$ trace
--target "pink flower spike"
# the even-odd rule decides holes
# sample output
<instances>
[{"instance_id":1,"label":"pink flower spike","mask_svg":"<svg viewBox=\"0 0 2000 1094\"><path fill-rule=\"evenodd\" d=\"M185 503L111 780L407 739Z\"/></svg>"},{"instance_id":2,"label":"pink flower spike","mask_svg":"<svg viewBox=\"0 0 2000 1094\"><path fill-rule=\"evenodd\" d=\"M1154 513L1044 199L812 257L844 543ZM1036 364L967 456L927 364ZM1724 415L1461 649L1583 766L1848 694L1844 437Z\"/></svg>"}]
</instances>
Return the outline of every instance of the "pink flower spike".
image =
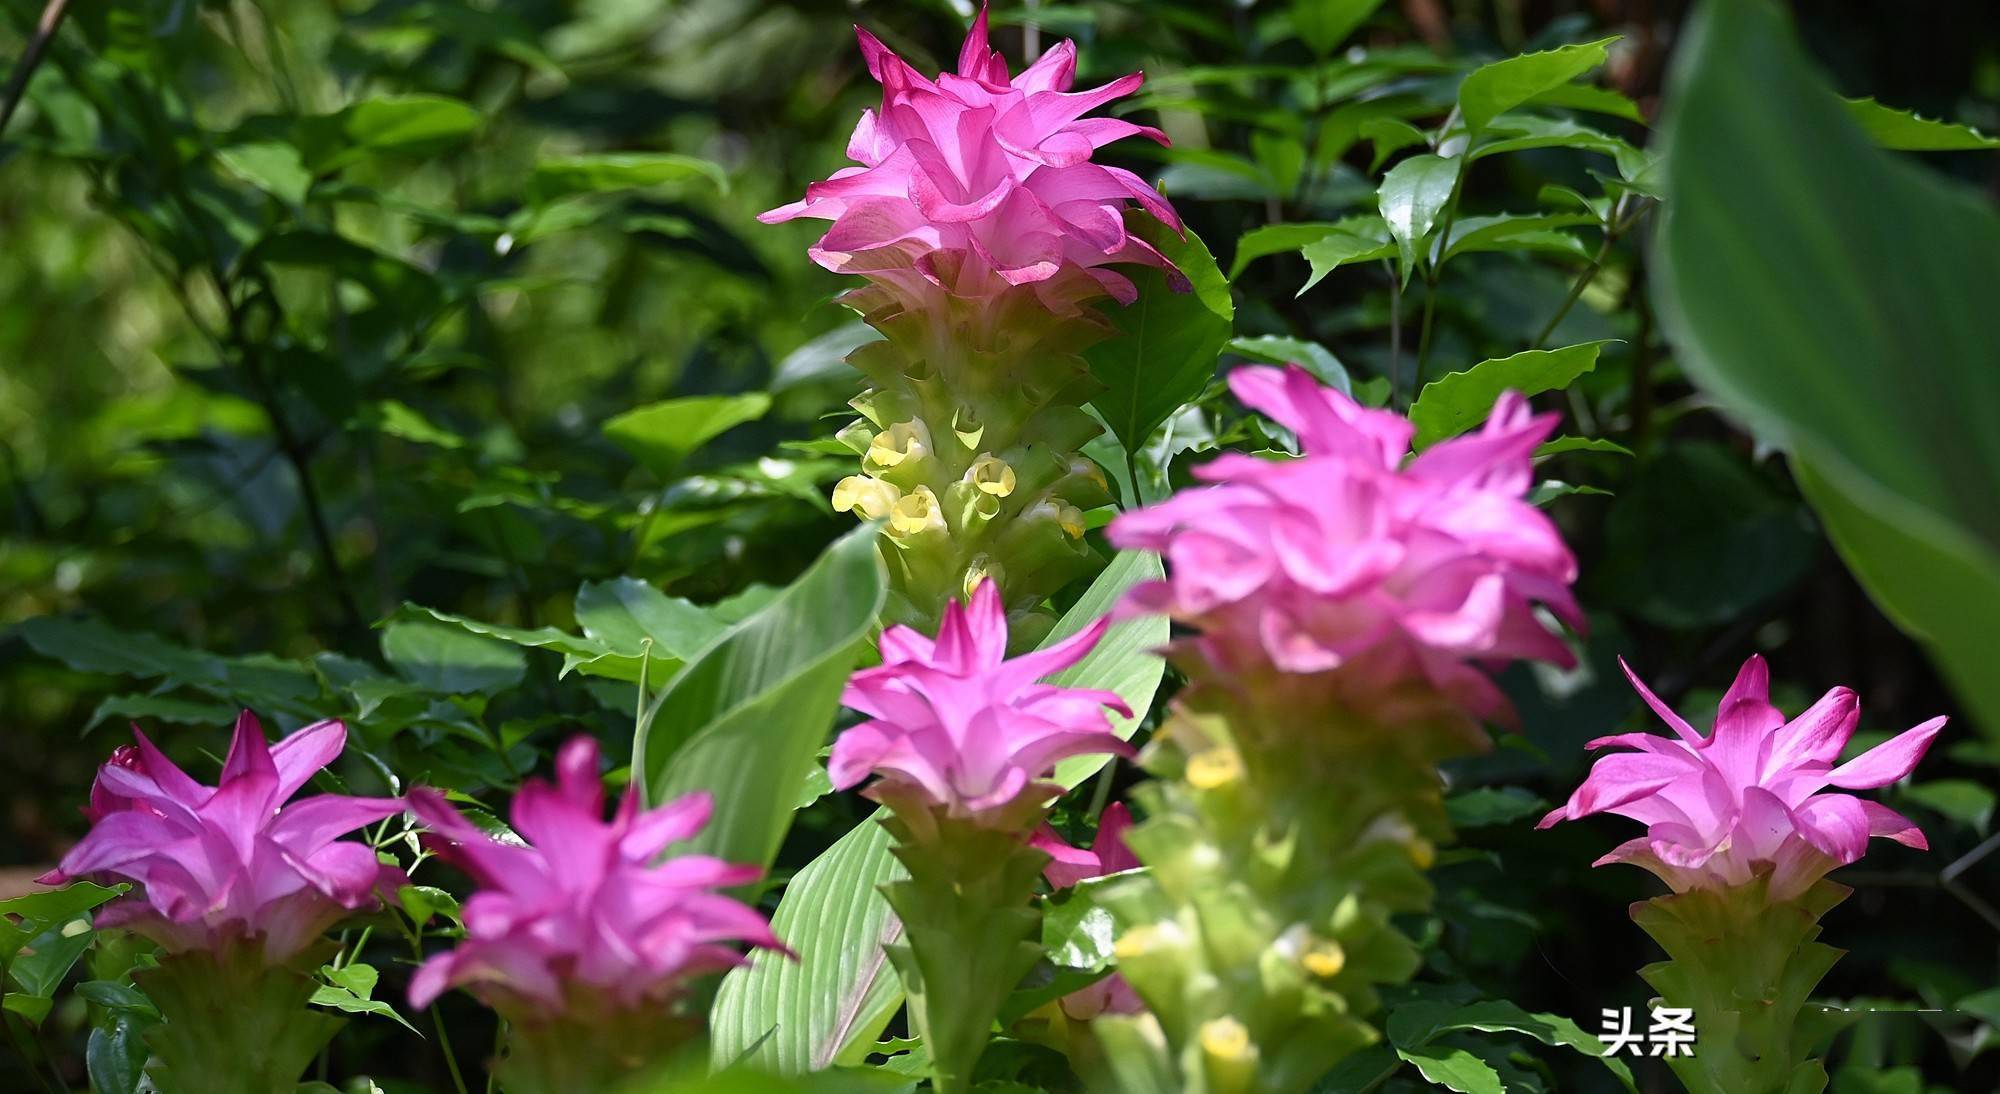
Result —
<instances>
[{"instance_id":1,"label":"pink flower spike","mask_svg":"<svg viewBox=\"0 0 2000 1094\"><path fill-rule=\"evenodd\" d=\"M1061 758L1096 753L1131 755L1131 747L1113 732L1105 709L1129 716L1131 711L1116 693L1039 684L1034 681L1073 665L1089 653L1110 623L1104 618L1069 639L1011 660L1005 657L1007 626L999 589L991 580L980 583L969 605L948 604L935 643L902 626L891 628L882 636L883 665L853 674L841 702L870 718L840 734L832 750L828 771L836 788L855 786L873 772L961 815L995 810L1028 793L1054 793L1044 781Z\"/></svg>"},{"instance_id":2,"label":"pink flower spike","mask_svg":"<svg viewBox=\"0 0 2000 1094\"><path fill-rule=\"evenodd\" d=\"M424 843L467 873L481 886L464 906L465 938L456 948L427 959L410 985L411 1003L420 1009L451 987L463 987L516 1022L556 1018L575 1005L604 999L623 1009L670 1002L696 977L730 968L746 960L735 943L786 952L759 912L715 890L754 882L762 871L701 855L660 858L667 846L698 834L712 812L710 796L698 792L643 812L631 787L606 822L597 742L579 735L559 750L555 783L531 778L515 797L511 819L527 842L503 842L464 818L440 793L423 787L411 791L410 808L431 829Z\"/></svg>"},{"instance_id":3,"label":"pink flower spike","mask_svg":"<svg viewBox=\"0 0 2000 1094\"><path fill-rule=\"evenodd\" d=\"M351 911L369 905L404 882L402 871L379 863L371 848L339 837L404 810L402 799L320 795L285 803L344 749L345 728L339 721L317 722L269 746L256 717L246 710L238 719L232 745L216 788L197 783L170 760L135 726L136 745L118 748L98 774L87 810L94 827L41 882L59 885L80 877L133 882L136 889L100 912L98 926L127 926L173 951L214 950L236 937L261 939L266 961L282 964Z\"/></svg>"},{"instance_id":4,"label":"pink flower spike","mask_svg":"<svg viewBox=\"0 0 2000 1094\"><path fill-rule=\"evenodd\" d=\"M1286 460L1226 454L1194 470L1206 484L1114 519L1108 533L1116 546L1162 553L1169 577L1134 588L1121 612L1158 610L1201 632L1190 646L1219 673L1325 674L1347 702L1388 719L1442 707L1462 718L1506 718L1508 704L1484 671L1494 663L1529 658L1568 666L1574 657L1539 615L1542 609L1576 630L1585 622L1570 590L1578 567L1555 525L1524 497L1532 484L1532 452L1555 426L1555 415L1533 415L1517 393L1503 393L1483 429L1434 444L1410 459L1413 426L1398 414L1363 407L1300 369L1253 366L1234 369L1228 383L1239 399L1295 432L1303 454Z\"/></svg>"},{"instance_id":5,"label":"pink flower spike","mask_svg":"<svg viewBox=\"0 0 2000 1094\"><path fill-rule=\"evenodd\" d=\"M1768 869L1773 899L1785 900L1803 891L1831 870L1861 858L1870 837L1882 837L1922 850L1928 843L1913 823L1885 806L1824 788L1876 788L1908 776L1945 724L1942 717L1925 722L1837 767L1833 764L1859 725L1859 706L1852 691L1838 687L1790 722L1769 703L1769 673L1761 657L1751 657L1724 698L1710 735L1696 733L1626 668L1636 691L1677 733L1671 737L1629 732L1591 742L1589 748L1618 747L1639 749L1601 757L1568 802L1546 815L1538 828L1606 811L1647 824L1647 836L1626 843L1597 863L1630 862L1656 873L1676 891L1737 886Z\"/></svg>"},{"instance_id":6,"label":"pink flower spike","mask_svg":"<svg viewBox=\"0 0 2000 1094\"><path fill-rule=\"evenodd\" d=\"M1089 162L1095 149L1131 135L1168 143L1157 129L1085 114L1136 90L1144 78L1136 72L1092 91L1073 93L1075 43L1064 41L1015 78L989 41L987 11L982 7L959 54L956 72L925 78L864 29L855 28L869 74L884 87L880 107L863 113L847 148L857 164L809 187L803 199L760 215L769 224L805 216L834 222L810 253L817 263L836 272L863 273L917 308L934 291L965 298L991 297L1025 285L1052 310L1067 314L1082 300L1117 291L1123 279L1105 282L1095 268L1116 263L1158 266L1179 286L1186 280L1157 250L1125 233L1122 213L1131 202L1178 232L1179 220L1157 192L1128 173Z\"/></svg>"}]
</instances>

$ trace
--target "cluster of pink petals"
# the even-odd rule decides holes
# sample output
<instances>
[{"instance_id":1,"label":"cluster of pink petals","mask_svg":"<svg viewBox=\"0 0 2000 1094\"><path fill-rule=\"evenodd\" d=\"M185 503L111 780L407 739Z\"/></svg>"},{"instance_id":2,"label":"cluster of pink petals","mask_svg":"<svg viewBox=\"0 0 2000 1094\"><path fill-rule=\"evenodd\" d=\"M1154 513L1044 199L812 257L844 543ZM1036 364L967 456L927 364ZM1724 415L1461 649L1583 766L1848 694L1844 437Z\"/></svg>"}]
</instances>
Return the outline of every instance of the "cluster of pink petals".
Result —
<instances>
[{"instance_id":1,"label":"cluster of pink petals","mask_svg":"<svg viewBox=\"0 0 2000 1094\"><path fill-rule=\"evenodd\" d=\"M1068 845L1046 824L1029 843L1051 857L1044 874L1051 885L1061 890L1090 879L1137 868L1142 864L1124 841L1124 833L1133 824L1130 813L1122 803L1113 803L1104 810L1090 849ZM1063 997L1058 1004L1069 1018L1084 1022L1103 1014L1136 1014L1144 1010L1144 1005L1122 976L1114 973Z\"/></svg>"},{"instance_id":2,"label":"cluster of pink petals","mask_svg":"<svg viewBox=\"0 0 2000 1094\"><path fill-rule=\"evenodd\" d=\"M1622 845L1595 863L1629 862L1652 871L1677 891L1738 886L1768 868L1773 899L1784 899L1803 891L1830 870L1861 858L1870 837L1882 837L1922 850L1928 843L1911 821L1881 804L1824 788L1863 789L1887 785L1909 775L1947 720L1934 718L1836 767L1836 761L1855 732L1860 711L1854 692L1838 686L1789 723L1768 701L1768 671L1762 657L1751 657L1724 696L1711 735L1703 737L1658 698L1627 668L1633 686L1676 737L1630 732L1589 742L1590 749L1616 746L1635 750L1601 757L1568 802L1545 817L1539 827L1604 811L1646 823L1647 834Z\"/></svg>"},{"instance_id":3,"label":"cluster of pink petals","mask_svg":"<svg viewBox=\"0 0 2000 1094\"><path fill-rule=\"evenodd\" d=\"M1555 425L1555 415L1534 416L1518 393L1503 393L1482 430L1433 445L1406 463L1414 427L1400 415L1365 408L1295 368L1239 367L1228 379L1238 398L1295 431L1304 454L1288 460L1227 453L1194 471L1207 484L1114 520L1108 533L1117 546L1159 551L1168 562L1169 577L1134 588L1124 610L1162 611L1201 630L1198 649L1220 668L1238 673L1266 664L1286 673L1344 672L1349 683L1386 694L1416 681L1478 718L1505 716L1507 702L1477 663L1529 657L1569 665L1567 646L1536 617L1538 603L1575 628L1584 622L1571 592L1577 564L1550 519L1524 499L1532 480L1531 455Z\"/></svg>"},{"instance_id":4,"label":"cluster of pink petals","mask_svg":"<svg viewBox=\"0 0 2000 1094\"><path fill-rule=\"evenodd\" d=\"M865 275L918 303L937 290L959 297L987 297L1017 286L1035 286L1052 310L1069 311L1078 300L1107 293L1126 303L1137 295L1132 282L1106 264L1135 263L1155 266L1184 281L1158 250L1127 232L1122 213L1130 201L1178 231L1179 219L1158 193L1130 171L1090 162L1095 148L1131 135L1167 142L1156 129L1110 118L1084 118L1086 113L1138 89L1144 77L1136 72L1092 91L1070 93L1077 61L1074 42L1061 42L1015 78L989 44L986 13L982 10L961 50L957 72L926 78L860 27L857 32L869 73L884 87L881 108L864 112L847 149L857 163L808 188L805 198L761 215L769 223L806 216L834 221L810 255L828 270Z\"/></svg>"},{"instance_id":5,"label":"cluster of pink petals","mask_svg":"<svg viewBox=\"0 0 2000 1094\"><path fill-rule=\"evenodd\" d=\"M1008 629L998 585L982 581L966 607L953 600L947 607L935 642L902 625L886 629L880 641L883 665L853 674L841 701L870 718L839 735L828 768L835 788L853 787L872 771L960 814L976 814L1011 803L1025 793L1056 790L1041 782L1059 760L1084 753L1132 754L1130 746L1113 733L1105 708L1130 716L1129 708L1115 692L1044 685L1035 682L1079 662L1096 644L1110 623L1105 619L1057 644L1010 660L1005 657Z\"/></svg>"},{"instance_id":6,"label":"cluster of pink petals","mask_svg":"<svg viewBox=\"0 0 2000 1094\"><path fill-rule=\"evenodd\" d=\"M437 792L420 788L410 793L410 807L431 830L426 845L467 872L482 887L463 907L465 938L456 948L428 959L411 981L411 1003L422 1008L450 987L463 987L515 1020L559 1016L582 998L625 1008L674 998L689 978L727 969L745 960L733 943L783 950L762 914L714 889L752 882L762 871L702 855L661 858L667 846L694 836L707 823L713 803L706 793L688 795L654 809L640 811L636 789L628 789L608 823L596 741L578 736L558 753L556 783L530 779L513 799L512 824L527 842L502 842L467 820Z\"/></svg>"},{"instance_id":7,"label":"cluster of pink petals","mask_svg":"<svg viewBox=\"0 0 2000 1094\"><path fill-rule=\"evenodd\" d=\"M135 727L136 745L121 746L98 772L87 811L94 827L40 882L59 885L80 878L133 882L137 889L99 912L97 927L130 927L171 951L214 950L234 940L260 939L268 962L282 964L352 910L376 903L378 893L393 893L404 880L400 871L380 863L370 846L338 837L404 810L402 799L320 795L285 804L313 775L334 760L345 747L345 727L335 720L306 726L271 747L256 717L246 710L239 718L217 787L204 786L181 770Z\"/></svg>"}]
</instances>

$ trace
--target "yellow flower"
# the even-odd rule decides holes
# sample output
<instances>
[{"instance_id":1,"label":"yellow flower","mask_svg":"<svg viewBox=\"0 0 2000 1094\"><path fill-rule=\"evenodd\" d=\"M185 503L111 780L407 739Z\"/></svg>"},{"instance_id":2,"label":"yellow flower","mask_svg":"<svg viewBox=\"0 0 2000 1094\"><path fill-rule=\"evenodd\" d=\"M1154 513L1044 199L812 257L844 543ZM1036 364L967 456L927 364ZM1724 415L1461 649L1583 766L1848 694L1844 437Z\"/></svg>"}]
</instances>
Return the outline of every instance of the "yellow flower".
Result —
<instances>
[{"instance_id":1,"label":"yellow flower","mask_svg":"<svg viewBox=\"0 0 2000 1094\"><path fill-rule=\"evenodd\" d=\"M864 519L877 519L888 516L902 496L901 491L892 484L871 477L855 475L844 478L837 483L833 491L831 501L833 508L840 512L856 511Z\"/></svg>"}]
</instances>

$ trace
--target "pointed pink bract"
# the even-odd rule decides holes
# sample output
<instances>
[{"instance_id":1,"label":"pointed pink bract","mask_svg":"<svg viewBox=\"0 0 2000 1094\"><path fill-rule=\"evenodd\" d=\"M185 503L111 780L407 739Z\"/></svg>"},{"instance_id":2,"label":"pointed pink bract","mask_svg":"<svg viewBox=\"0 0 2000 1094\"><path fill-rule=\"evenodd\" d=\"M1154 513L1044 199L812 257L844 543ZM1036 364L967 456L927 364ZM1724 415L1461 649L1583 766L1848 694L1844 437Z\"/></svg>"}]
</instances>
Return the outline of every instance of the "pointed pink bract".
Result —
<instances>
[{"instance_id":1,"label":"pointed pink bract","mask_svg":"<svg viewBox=\"0 0 2000 1094\"><path fill-rule=\"evenodd\" d=\"M1859 706L1853 691L1838 687L1790 722L1769 703L1769 672L1761 656L1748 659L1721 703L1712 733L1704 737L1691 729L1626 667L1627 676L1649 706L1677 732L1673 737L1631 732L1591 741L1588 748L1620 747L1637 749L1600 758L1570 800L1544 817L1539 827L1604 811L1646 823L1648 835L1626 842L1597 863L1629 862L1652 871L1677 891L1736 886L1769 868L1774 899L1801 893L1830 870L1861 858L1869 838L1878 836L1921 849L1928 846L1916 825L1887 807L1844 794L1823 792L1828 786L1873 789L1907 776L1947 721L1941 717L1927 721L1841 765L1835 764L1859 723Z\"/></svg>"},{"instance_id":2,"label":"pointed pink bract","mask_svg":"<svg viewBox=\"0 0 2000 1094\"><path fill-rule=\"evenodd\" d=\"M137 744L118 748L98 774L86 811L94 827L42 881L54 885L82 877L134 882L136 891L104 907L96 925L127 927L174 951L216 949L235 937L260 939L267 961L283 963L351 911L371 904L403 883L402 871L379 863L370 847L338 837L404 810L402 799L321 795L285 802L343 750L346 729L338 721L317 722L270 747L254 714L241 714L218 786L209 787L188 776L134 727Z\"/></svg>"},{"instance_id":3,"label":"pointed pink bract","mask_svg":"<svg viewBox=\"0 0 2000 1094\"><path fill-rule=\"evenodd\" d=\"M762 914L715 889L754 882L762 870L698 854L661 858L668 845L693 837L707 823L713 803L705 793L691 794L653 809L639 810L636 786L628 789L607 823L596 741L577 736L559 750L556 782L529 779L515 797L511 819L525 842L503 841L470 822L435 791L420 787L410 793L410 807L431 830L425 844L472 876L481 888L464 904L465 939L454 949L429 958L411 981L411 1003L422 1008L450 987L463 987L515 1021L560 1017L581 995L625 1007L664 1003L680 994L689 979L735 966L746 960L736 943L784 951Z\"/></svg>"},{"instance_id":4,"label":"pointed pink bract","mask_svg":"<svg viewBox=\"0 0 2000 1094\"><path fill-rule=\"evenodd\" d=\"M1026 793L1048 790L1042 782L1061 758L1092 753L1131 754L1130 746L1112 732L1105 708L1130 716L1125 702L1113 692L1052 686L1035 682L1076 663L1089 653L1110 623L1105 619L1052 646L1011 659L1005 657L1008 630L999 589L991 580L980 583L969 605L948 604L935 642L903 626L887 628L880 643L885 664L853 674L841 700L870 719L841 733L830 757L829 772L835 788L852 787L872 773L917 789L928 801L970 814L995 809Z\"/></svg>"},{"instance_id":5,"label":"pointed pink bract","mask_svg":"<svg viewBox=\"0 0 2000 1094\"><path fill-rule=\"evenodd\" d=\"M1525 658L1571 664L1568 648L1536 618L1538 603L1575 628L1584 621L1570 590L1577 564L1553 523L1524 497L1532 482L1531 454L1555 426L1554 415L1534 416L1519 394L1502 394L1483 429L1433 445L1406 462L1414 427L1398 414L1365 408L1299 369L1254 366L1230 372L1229 385L1240 400L1294 430L1303 454L1287 460L1228 453L1194 470L1209 486L1182 490L1164 502L1120 516L1109 529L1119 547L1159 551L1168 563L1168 578L1134 588L1124 611L1164 611L1201 632L1195 648L1224 673L1267 667L1286 673L1339 673L1357 702L1419 686L1477 717L1503 716L1507 703L1478 663Z\"/></svg>"},{"instance_id":6,"label":"pointed pink bract","mask_svg":"<svg viewBox=\"0 0 2000 1094\"><path fill-rule=\"evenodd\" d=\"M1126 230L1122 212L1133 203L1178 231L1179 219L1157 192L1130 172L1089 162L1096 147L1133 135L1167 143L1159 130L1116 119L1082 116L1137 89L1144 77L1134 73L1095 90L1073 93L1075 45L1065 41L1015 78L988 42L986 13L982 8L959 55L958 71L927 79L861 27L856 30L870 75L884 86L881 107L863 113L847 149L857 164L809 187L803 199L761 215L767 223L810 217L834 221L810 255L828 270L863 275L885 285L915 311L934 293L981 299L1027 285L1054 311L1072 313L1079 301L1108 293L1129 303L1134 286L1124 276L1101 267L1125 262L1163 268L1178 285L1186 282L1165 257Z\"/></svg>"}]
</instances>

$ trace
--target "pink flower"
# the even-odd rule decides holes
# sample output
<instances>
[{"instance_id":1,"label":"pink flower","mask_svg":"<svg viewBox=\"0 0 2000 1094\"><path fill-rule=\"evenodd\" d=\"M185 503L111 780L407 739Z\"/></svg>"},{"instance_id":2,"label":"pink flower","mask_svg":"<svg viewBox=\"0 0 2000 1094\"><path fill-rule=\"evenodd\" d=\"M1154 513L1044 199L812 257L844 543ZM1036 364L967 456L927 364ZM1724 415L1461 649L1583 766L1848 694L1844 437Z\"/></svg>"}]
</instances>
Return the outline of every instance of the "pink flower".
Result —
<instances>
[{"instance_id":1,"label":"pink flower","mask_svg":"<svg viewBox=\"0 0 2000 1094\"><path fill-rule=\"evenodd\" d=\"M1116 693L1034 683L1079 661L1096 645L1110 623L1106 618L1056 645L1009 660L1005 656L1008 630L998 586L991 580L980 583L968 608L955 601L948 604L935 642L904 626L888 627L880 642L884 665L854 673L841 701L871 719L842 732L833 748L828 769L835 788L853 787L872 771L932 802L965 813L980 813L1006 805L1026 793L1057 792L1042 782L1061 758L1090 753L1131 754L1131 747L1113 733L1104 708L1129 716L1131 711Z\"/></svg>"},{"instance_id":2,"label":"pink flower","mask_svg":"<svg viewBox=\"0 0 2000 1094\"><path fill-rule=\"evenodd\" d=\"M59 885L81 877L131 881L139 888L98 913L97 927L129 927L174 952L215 949L233 938L261 938L266 959L275 965L292 957L350 911L375 903L377 891L393 892L405 879L399 870L380 863L371 847L337 837L404 810L402 799L320 795L285 804L309 779L342 752L346 728L336 720L309 725L269 747L256 716L245 710L236 722L234 738L216 788L198 783L174 764L135 726L136 746L121 746L99 771L86 813L95 822L90 832L40 882Z\"/></svg>"},{"instance_id":3,"label":"pink flower","mask_svg":"<svg viewBox=\"0 0 2000 1094\"><path fill-rule=\"evenodd\" d=\"M1139 867L1141 863L1124 842L1124 833L1134 823L1124 803L1113 803L1104 810L1090 849L1071 846L1045 824L1029 843L1052 858L1044 876L1057 889L1072 887L1082 881ZM1058 1004L1072 1020L1087 1021L1103 1014L1136 1014L1144 1010L1144 1005L1122 976L1114 973L1063 997Z\"/></svg>"},{"instance_id":4,"label":"pink flower","mask_svg":"<svg viewBox=\"0 0 2000 1094\"><path fill-rule=\"evenodd\" d=\"M411 1004L422 1008L450 987L461 986L515 1020L559 1016L573 1004L607 999L621 1008L672 1000L690 978L730 968L744 960L734 942L783 951L761 913L713 889L753 882L762 871L699 854L662 858L664 849L701 831L713 806L707 793L691 794L642 813L635 788L628 788L608 824L596 741L577 736L559 750L555 785L532 778L517 792L511 814L514 826L529 843L502 842L468 821L437 792L422 787L411 792L410 807L431 830L427 845L469 874L482 887L464 906L465 939L454 949L428 959L410 983Z\"/></svg>"},{"instance_id":5,"label":"pink flower","mask_svg":"<svg viewBox=\"0 0 2000 1094\"><path fill-rule=\"evenodd\" d=\"M1768 670L1761 656L1748 659L1721 703L1711 736L1704 738L1661 701L1626 667L1628 678L1650 708L1676 731L1676 738L1631 732L1593 740L1590 749L1614 746L1635 749L1602 757L1567 803L1547 815L1538 827L1605 811L1646 823L1647 835L1626 842L1593 865L1627 861L1652 871L1677 891L1740 885L1762 868L1772 869L1771 894L1777 900L1802 892L1830 870L1861 858L1870 837L1884 837L1917 849L1927 849L1925 837L1911 821L1881 804L1823 788L1863 789L1884 786L1908 775L1947 721L1942 717L1929 720L1839 766L1834 765L1860 720L1856 695L1838 686L1790 723L1768 700Z\"/></svg>"},{"instance_id":6,"label":"pink flower","mask_svg":"<svg viewBox=\"0 0 2000 1094\"><path fill-rule=\"evenodd\" d=\"M1090 92L1069 93L1077 67L1075 43L1063 41L1015 78L988 43L987 16L982 8L959 55L958 71L927 79L865 30L856 28L869 73L884 87L881 108L864 112L847 148L857 163L808 188L805 198L761 215L767 224L807 216L835 222L810 253L827 270L864 275L890 287L914 311L936 290L959 297L989 297L1015 286L1034 286L1049 309L1068 314L1080 300L1108 292L1124 303L1136 298L1135 286L1106 264L1135 263L1160 267L1184 285L1168 259L1126 230L1122 210L1132 201L1178 232L1179 218L1154 189L1128 170L1089 162L1095 149L1126 136L1143 136L1166 144L1159 130L1112 118L1084 118L1085 113L1137 90L1144 76L1136 72Z\"/></svg>"},{"instance_id":7,"label":"pink flower","mask_svg":"<svg viewBox=\"0 0 2000 1094\"><path fill-rule=\"evenodd\" d=\"M1212 486L1183 490L1160 504L1120 516L1109 529L1115 545L1163 552L1170 576L1133 589L1124 610L1164 611L1202 631L1195 648L1222 672L1241 672L1265 665L1293 674L1335 673L1353 701L1433 692L1477 717L1504 716L1507 701L1476 663L1528 657L1568 665L1573 660L1564 643L1536 618L1537 602L1575 628L1584 622L1569 588L1577 566L1551 520L1523 498L1532 481L1532 452L1554 427L1555 415L1534 416L1519 394L1503 393L1482 430L1434 445L1405 463L1413 426L1397 414L1367 409L1294 368L1238 367L1228 379L1238 398L1295 431L1304 454L1287 460L1227 453L1194 471Z\"/></svg>"}]
</instances>

